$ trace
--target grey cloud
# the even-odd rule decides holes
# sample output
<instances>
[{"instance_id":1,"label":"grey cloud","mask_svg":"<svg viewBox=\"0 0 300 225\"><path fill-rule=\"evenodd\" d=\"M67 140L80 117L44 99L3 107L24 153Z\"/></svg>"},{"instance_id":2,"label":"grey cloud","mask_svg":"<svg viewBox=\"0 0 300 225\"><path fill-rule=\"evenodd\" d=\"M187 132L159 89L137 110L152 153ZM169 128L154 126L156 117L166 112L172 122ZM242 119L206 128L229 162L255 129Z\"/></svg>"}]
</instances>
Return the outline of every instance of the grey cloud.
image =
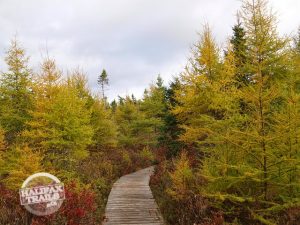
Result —
<instances>
[{"instance_id":1,"label":"grey cloud","mask_svg":"<svg viewBox=\"0 0 300 225\"><path fill-rule=\"evenodd\" d=\"M0 56L3 60L4 51L8 46L10 38L17 32L19 38L31 57L31 63L35 68L41 59L41 55L47 46L49 54L55 58L59 65L64 71L79 66L88 73L90 87L97 93L97 76L105 67L110 77L110 85L108 93L110 101L119 94L134 94L140 97L147 86L160 73L167 83L173 75L179 73L183 67L189 55L190 46L198 39L197 31L201 31L202 26L206 21L211 25L217 41L222 44L231 33L231 28L235 22L234 16L241 2L237 0L151 0L63 0L0 0L0 25L1 29L0 44ZM284 20L279 25L281 32L290 32L296 29L300 21L296 20L300 1L294 0L288 0L284 1L272 0L275 9ZM6 68L2 59L0 63L0 69Z\"/></svg>"}]
</instances>

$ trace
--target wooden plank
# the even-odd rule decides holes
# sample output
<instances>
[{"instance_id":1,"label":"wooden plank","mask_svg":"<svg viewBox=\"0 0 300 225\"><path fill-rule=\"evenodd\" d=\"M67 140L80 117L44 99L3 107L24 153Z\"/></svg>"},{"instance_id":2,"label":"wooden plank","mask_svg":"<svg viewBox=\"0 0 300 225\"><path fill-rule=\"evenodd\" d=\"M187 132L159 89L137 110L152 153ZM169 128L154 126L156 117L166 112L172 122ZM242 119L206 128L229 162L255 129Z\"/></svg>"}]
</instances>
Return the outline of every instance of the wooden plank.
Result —
<instances>
[{"instance_id":1,"label":"wooden plank","mask_svg":"<svg viewBox=\"0 0 300 225\"><path fill-rule=\"evenodd\" d=\"M163 219L160 213L157 205L153 197L149 184L150 177L153 172L154 167L150 167L124 176L115 182L110 193L106 207L104 225L132 225L136 224L141 225L164 225Z\"/></svg>"}]
</instances>

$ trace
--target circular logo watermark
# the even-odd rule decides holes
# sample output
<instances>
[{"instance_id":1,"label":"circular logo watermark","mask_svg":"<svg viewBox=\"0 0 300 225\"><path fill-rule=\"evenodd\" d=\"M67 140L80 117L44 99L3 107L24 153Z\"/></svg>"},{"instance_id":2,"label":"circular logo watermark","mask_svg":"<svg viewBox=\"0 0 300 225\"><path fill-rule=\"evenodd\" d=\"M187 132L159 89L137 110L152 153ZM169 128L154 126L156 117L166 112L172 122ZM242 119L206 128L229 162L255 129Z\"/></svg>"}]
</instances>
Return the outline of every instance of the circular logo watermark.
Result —
<instances>
[{"instance_id":1,"label":"circular logo watermark","mask_svg":"<svg viewBox=\"0 0 300 225\"><path fill-rule=\"evenodd\" d=\"M22 185L21 189L19 191L20 199L20 203L30 212L38 216L42 216L49 215L57 211L61 206L65 198L64 186L57 177L48 173L37 173L30 176L26 179Z\"/></svg>"}]
</instances>

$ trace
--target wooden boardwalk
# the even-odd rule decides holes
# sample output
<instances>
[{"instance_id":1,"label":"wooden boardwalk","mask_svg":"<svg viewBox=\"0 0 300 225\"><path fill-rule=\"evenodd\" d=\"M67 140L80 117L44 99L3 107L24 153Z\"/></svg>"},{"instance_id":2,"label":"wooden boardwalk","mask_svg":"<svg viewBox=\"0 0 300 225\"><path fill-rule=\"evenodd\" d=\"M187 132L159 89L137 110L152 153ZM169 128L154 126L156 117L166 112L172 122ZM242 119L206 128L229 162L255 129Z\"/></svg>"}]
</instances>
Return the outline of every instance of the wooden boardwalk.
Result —
<instances>
[{"instance_id":1,"label":"wooden boardwalk","mask_svg":"<svg viewBox=\"0 0 300 225\"><path fill-rule=\"evenodd\" d=\"M114 183L107 202L104 225L131 225L135 224L142 225L164 225L163 220L153 196L149 186L150 177L153 172L154 167L150 167L124 176Z\"/></svg>"}]
</instances>

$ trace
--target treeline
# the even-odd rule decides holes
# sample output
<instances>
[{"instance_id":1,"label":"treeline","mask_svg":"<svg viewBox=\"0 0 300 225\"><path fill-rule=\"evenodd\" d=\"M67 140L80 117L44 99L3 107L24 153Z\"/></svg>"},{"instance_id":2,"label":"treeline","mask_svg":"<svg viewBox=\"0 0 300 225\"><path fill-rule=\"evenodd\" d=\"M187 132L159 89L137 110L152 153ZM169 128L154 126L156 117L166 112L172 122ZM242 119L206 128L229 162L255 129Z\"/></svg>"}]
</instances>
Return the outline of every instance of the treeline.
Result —
<instances>
[{"instance_id":1,"label":"treeline","mask_svg":"<svg viewBox=\"0 0 300 225\"><path fill-rule=\"evenodd\" d=\"M233 28L233 33L223 49L218 46L208 25L204 26L199 42L195 44L188 64L175 83L173 93L173 103L170 110L176 120L175 126L179 132L179 139L184 147L176 160L161 164L152 180L152 187L166 219L169 224L270 224L298 224L300 208L300 72L300 34L294 38L280 36L277 31L277 19L269 8L266 0L245 0L238 14L237 23Z\"/></svg>"},{"instance_id":2,"label":"treeline","mask_svg":"<svg viewBox=\"0 0 300 225\"><path fill-rule=\"evenodd\" d=\"M163 116L166 112L165 93L162 80L159 76L157 82L151 85L145 92L143 99L138 100L133 96L119 97L118 101L108 103L104 94L103 85L98 88L103 90L102 96L94 95L88 87L86 76L81 70L77 69L65 74L58 68L54 59L46 57L35 72L29 66L29 58L20 43L14 39L6 53L5 61L8 69L0 74L0 211L0 224L99 224L102 218L106 201L112 185L115 180L122 175L154 163L158 144L163 136ZM48 217L32 217L19 203L18 190L27 177L37 172L45 171L55 175L66 185L67 198L58 213ZM99 84L107 84L109 74L104 73L99 78Z\"/></svg>"}]
</instances>

